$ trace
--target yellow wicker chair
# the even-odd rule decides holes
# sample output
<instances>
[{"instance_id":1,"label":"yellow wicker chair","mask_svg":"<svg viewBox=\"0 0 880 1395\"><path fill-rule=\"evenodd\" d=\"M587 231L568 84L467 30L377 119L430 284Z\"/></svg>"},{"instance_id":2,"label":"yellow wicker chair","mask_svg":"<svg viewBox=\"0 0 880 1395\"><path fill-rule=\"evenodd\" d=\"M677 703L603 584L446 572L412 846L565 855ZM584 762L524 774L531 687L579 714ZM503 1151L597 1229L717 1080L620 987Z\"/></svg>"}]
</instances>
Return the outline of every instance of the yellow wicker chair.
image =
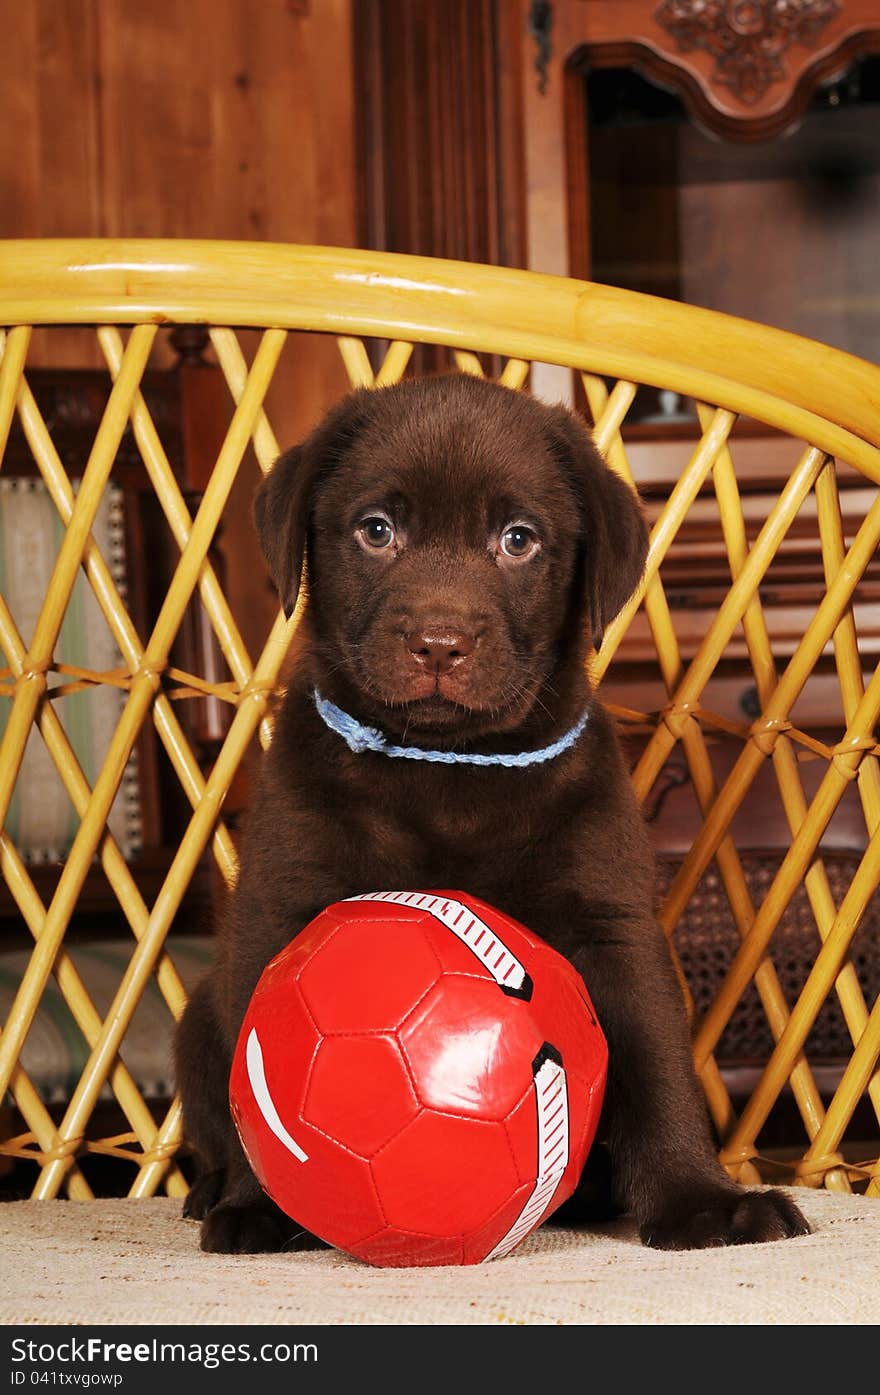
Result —
<instances>
[{"instance_id":1,"label":"yellow wicker chair","mask_svg":"<svg viewBox=\"0 0 880 1395\"><path fill-rule=\"evenodd\" d=\"M36 1198L91 1195L78 1161L86 1151L110 1153L138 1164L131 1195L182 1194L178 1105L157 1123L119 1054L133 1011L152 976L174 1016L182 1009L183 989L165 933L207 846L227 883L236 877L235 849L222 817L223 800L252 739L270 740L266 706L301 615L278 616L260 656L252 663L207 553L248 447L266 472L279 450L263 404L289 330L334 335L352 385L385 385L404 374L414 343L446 345L464 372L481 372L479 352L503 359L502 383L520 389L533 363L561 365L580 374L600 446L616 470L631 478L621 425L640 383L695 399L703 432L655 525L644 586L607 633L594 669L602 680L638 607L644 607L667 697L633 772L637 794L645 801L674 745L680 742L703 813L703 824L667 894L660 918L671 936L710 860L716 859L742 943L709 1011L694 1021L694 1053L730 1173L750 1182L766 1177L755 1141L774 1102L789 1082L804 1124L804 1145L787 1174L803 1184L880 1195L880 1159L853 1159L843 1146L854 1109L865 1098L880 1120L880 1002L867 1003L849 956L861 919L880 882L880 748L874 731L880 705L880 670L865 687L851 597L880 540L880 369L832 349L754 324L612 288L510 270L348 250L209 242L6 242L0 253L0 454L16 411L65 531L29 648L0 597L1 690L11 702L0 754L0 817L6 818L31 726L37 725L81 821L50 905L43 905L21 854L6 833L0 835L0 862L34 947L0 1040L0 1083L10 1088L27 1130L0 1144L0 1153L34 1161ZM163 325L204 323L236 409L196 517L191 518L138 385ZM181 555L153 632L143 644L90 530L128 422ZM124 657L125 673L65 672L70 683L122 685L127 697L103 767L91 789L50 699L58 631L81 567ZM79 490L75 493L26 379L31 326L93 326L114 385ZM105 821L133 744L145 722L153 723L192 808L191 820L155 903L147 907ZM709 483L717 496L731 572L730 588L693 658L683 659L658 568L700 490ZM827 591L781 672L772 651L759 586L788 528L812 492ZM98 856L137 943L108 1012L99 1015L65 947L65 932L93 858ZM92 1053L60 1121L55 1121L20 1063L22 1046L52 973ZM804 450L750 547L728 438L738 413L798 438ZM772 764L791 831L791 847L762 904L754 906L730 829L734 814L764 763ZM776 1044L744 1109L737 1118L713 1052L739 998L754 981ZM772 959L772 936L795 890L805 886L822 945L798 1000L787 1001ZM821 858L823 833L849 782L856 781L866 828L865 853L840 904L835 903ZM701 704L707 685L740 625L753 667L761 712L751 724L736 725ZM221 685L169 668L169 651L187 605L196 590L216 632L231 678ZM845 718L838 742L827 747L791 724L792 707L823 652L833 652ZM827 1109L803 1047L816 1015L829 994L837 994L853 1044L851 1056ZM185 738L174 700L210 691L235 706L234 718L215 764L205 779ZM835 461L853 467L876 492L849 547L841 521ZM93 1111L108 1083L131 1128L113 1139L89 1136ZM718 787L706 742L719 729L742 740L732 772ZM818 791L808 803L800 770L804 755L826 763ZM249 367L236 332L246 326L264 331ZM390 342L375 376L364 338Z\"/></svg>"}]
</instances>

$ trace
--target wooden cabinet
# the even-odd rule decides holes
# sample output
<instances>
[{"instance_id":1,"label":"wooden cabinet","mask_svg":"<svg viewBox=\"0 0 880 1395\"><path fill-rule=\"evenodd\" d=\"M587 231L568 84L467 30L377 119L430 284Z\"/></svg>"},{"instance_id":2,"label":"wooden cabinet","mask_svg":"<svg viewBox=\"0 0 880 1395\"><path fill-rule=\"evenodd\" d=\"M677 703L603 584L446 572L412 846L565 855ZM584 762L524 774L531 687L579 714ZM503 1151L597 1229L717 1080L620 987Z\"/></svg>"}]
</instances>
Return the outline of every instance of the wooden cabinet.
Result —
<instances>
[{"instance_id":1,"label":"wooden cabinet","mask_svg":"<svg viewBox=\"0 0 880 1395\"><path fill-rule=\"evenodd\" d=\"M880 52L880 14L873 0L674 0L554 0L521 0L522 108L529 212L528 261L533 268L567 274L584 274L589 267L590 167L587 75L615 70L636 75L685 108L694 128L715 137L720 158L727 143L767 144L796 130L818 93L844 81L858 63Z\"/></svg>"}]
</instances>

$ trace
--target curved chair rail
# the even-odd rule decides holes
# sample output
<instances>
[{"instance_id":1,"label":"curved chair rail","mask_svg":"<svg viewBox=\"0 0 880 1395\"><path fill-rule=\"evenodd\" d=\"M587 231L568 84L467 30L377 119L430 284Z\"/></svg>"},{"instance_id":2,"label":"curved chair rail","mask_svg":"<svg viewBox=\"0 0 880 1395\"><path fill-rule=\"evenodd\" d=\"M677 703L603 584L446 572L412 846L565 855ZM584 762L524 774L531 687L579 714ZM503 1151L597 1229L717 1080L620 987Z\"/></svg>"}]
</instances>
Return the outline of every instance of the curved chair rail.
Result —
<instances>
[{"instance_id":1,"label":"curved chair rail","mask_svg":"<svg viewBox=\"0 0 880 1395\"><path fill-rule=\"evenodd\" d=\"M434 343L572 367L665 388L751 416L810 441L854 465L880 484L880 368L829 346L742 319L604 285L519 270L359 250L264 243L152 240L7 240L0 247L0 324L198 323L297 329Z\"/></svg>"}]
</instances>

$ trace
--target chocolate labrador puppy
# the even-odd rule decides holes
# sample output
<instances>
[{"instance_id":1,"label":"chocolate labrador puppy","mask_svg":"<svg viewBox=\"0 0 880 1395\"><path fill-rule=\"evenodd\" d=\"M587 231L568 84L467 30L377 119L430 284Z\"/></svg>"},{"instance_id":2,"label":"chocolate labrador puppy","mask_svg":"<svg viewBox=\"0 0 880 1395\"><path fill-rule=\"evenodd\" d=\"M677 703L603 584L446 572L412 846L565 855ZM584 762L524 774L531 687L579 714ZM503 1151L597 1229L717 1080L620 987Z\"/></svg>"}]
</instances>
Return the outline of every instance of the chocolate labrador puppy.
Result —
<instances>
[{"instance_id":1,"label":"chocolate labrador puppy","mask_svg":"<svg viewBox=\"0 0 880 1395\"><path fill-rule=\"evenodd\" d=\"M609 1043L610 1068L602 1126L609 1175L586 1178L563 1214L576 1221L602 1213L606 1203L633 1213L644 1242L665 1249L775 1240L808 1231L797 1206L781 1191L744 1191L727 1177L716 1158L703 1099L692 1068L684 1007L664 937L654 918L652 856L611 720L589 687L587 654L639 583L646 555L646 530L636 497L605 465L576 416L471 376L452 375L352 393L303 443L280 458L256 495L255 516L261 544L287 614L295 605L305 553L310 585L308 649L278 710L274 742L262 761L243 839L240 878L220 933L217 967L193 997L180 1025L176 1053L186 1132L205 1168L189 1194L184 1213L202 1220L201 1247L226 1252L308 1248L320 1243L272 1204L250 1171L231 1123L227 1094L232 1052L249 998L266 963L327 903L373 890L461 888L525 922L571 960L584 977ZM514 758L474 764L473 755Z\"/></svg>"}]
</instances>

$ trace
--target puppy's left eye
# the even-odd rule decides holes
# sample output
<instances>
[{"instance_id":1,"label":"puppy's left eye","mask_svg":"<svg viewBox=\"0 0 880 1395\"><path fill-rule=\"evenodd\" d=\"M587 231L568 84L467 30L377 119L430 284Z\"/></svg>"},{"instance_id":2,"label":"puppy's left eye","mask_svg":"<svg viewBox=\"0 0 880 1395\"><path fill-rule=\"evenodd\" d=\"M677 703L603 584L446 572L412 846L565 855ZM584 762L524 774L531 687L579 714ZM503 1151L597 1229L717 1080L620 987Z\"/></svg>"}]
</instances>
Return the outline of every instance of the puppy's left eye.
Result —
<instances>
[{"instance_id":1,"label":"puppy's left eye","mask_svg":"<svg viewBox=\"0 0 880 1395\"><path fill-rule=\"evenodd\" d=\"M384 550L390 547L395 540L395 530L389 519L381 515L373 515L363 519L356 533L358 540L369 550Z\"/></svg>"},{"instance_id":2,"label":"puppy's left eye","mask_svg":"<svg viewBox=\"0 0 880 1395\"><path fill-rule=\"evenodd\" d=\"M501 552L507 557L513 560L520 561L527 560L537 552L540 546L538 537L534 530L526 524L517 523L509 526L501 535L499 544Z\"/></svg>"}]
</instances>

